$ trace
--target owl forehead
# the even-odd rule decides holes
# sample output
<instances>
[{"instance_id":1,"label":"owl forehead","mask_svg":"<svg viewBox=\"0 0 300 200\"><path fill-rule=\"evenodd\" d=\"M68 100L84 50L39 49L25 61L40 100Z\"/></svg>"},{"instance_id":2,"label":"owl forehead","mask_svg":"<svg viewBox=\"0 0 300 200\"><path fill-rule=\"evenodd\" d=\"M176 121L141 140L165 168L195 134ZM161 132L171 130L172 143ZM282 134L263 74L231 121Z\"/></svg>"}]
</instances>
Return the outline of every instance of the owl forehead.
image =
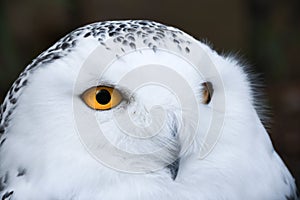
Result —
<instances>
[{"instance_id":1,"label":"owl forehead","mask_svg":"<svg viewBox=\"0 0 300 200\"><path fill-rule=\"evenodd\" d=\"M165 81L168 77L173 77L173 82L179 82L183 81L188 82L191 84L195 82L201 82L203 78L194 66L182 57L178 55L159 49L155 52L150 49L145 49L138 51L133 51L129 53L115 59L111 64L106 67L98 74L94 74L94 79L99 81L100 85L102 81L110 82L117 85L117 84L121 85L130 82L139 82L141 85L152 82L153 84L160 85L164 85ZM91 67L92 71L96 71L98 70L93 70Z\"/></svg>"}]
</instances>

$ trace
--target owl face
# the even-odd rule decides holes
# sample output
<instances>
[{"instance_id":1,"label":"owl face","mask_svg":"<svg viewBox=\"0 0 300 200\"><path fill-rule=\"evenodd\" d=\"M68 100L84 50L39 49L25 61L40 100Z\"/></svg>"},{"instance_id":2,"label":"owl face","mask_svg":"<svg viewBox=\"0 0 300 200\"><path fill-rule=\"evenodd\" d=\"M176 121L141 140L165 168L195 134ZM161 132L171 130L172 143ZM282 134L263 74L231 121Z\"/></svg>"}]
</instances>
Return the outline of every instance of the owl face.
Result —
<instances>
[{"instance_id":1,"label":"owl face","mask_svg":"<svg viewBox=\"0 0 300 200\"><path fill-rule=\"evenodd\" d=\"M193 66L182 57L163 50L144 49L140 51L131 52L115 59L101 74L85 72L85 70L93 72L99 70L98 64L94 66L88 61L83 67L88 68L80 71L75 91L81 99L74 99L74 110L76 124L86 124L82 112L89 113L95 126L88 126L93 128L93 133L97 133L93 139L86 137L85 128L79 130L79 134L91 147L95 141L107 141L112 148L107 149L112 158L126 157L128 164L122 170L126 171L134 169L135 172L158 169L174 162L188 150L197 134L201 133L201 129L197 129L200 123L200 112L204 116L202 121L206 123L210 118L208 95L204 93L208 91L204 79ZM116 168L121 168L120 159L107 161ZM209 127L202 125L202 136L198 135L199 141ZM99 52L96 50L90 58L98 60ZM87 82L94 83L90 86L86 86ZM99 132L103 134L103 138L99 138ZM100 155L102 152L95 152L94 155ZM203 111L200 110L203 105Z\"/></svg>"}]
</instances>

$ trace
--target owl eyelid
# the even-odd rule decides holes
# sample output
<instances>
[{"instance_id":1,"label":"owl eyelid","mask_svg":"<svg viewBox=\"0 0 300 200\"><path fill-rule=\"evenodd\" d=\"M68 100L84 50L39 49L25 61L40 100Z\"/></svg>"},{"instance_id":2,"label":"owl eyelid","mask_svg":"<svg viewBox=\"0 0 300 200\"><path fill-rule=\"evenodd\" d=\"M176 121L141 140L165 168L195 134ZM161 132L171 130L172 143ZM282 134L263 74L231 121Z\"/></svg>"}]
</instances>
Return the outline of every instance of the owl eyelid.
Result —
<instances>
[{"instance_id":1,"label":"owl eyelid","mask_svg":"<svg viewBox=\"0 0 300 200\"><path fill-rule=\"evenodd\" d=\"M132 92L128 89L124 87L120 86L116 84L111 83L104 81L102 82L101 82L94 86L92 87L107 87L112 88L116 90L122 95L124 101L125 100L126 102L130 102L134 100L134 94L132 94Z\"/></svg>"},{"instance_id":2,"label":"owl eyelid","mask_svg":"<svg viewBox=\"0 0 300 200\"><path fill-rule=\"evenodd\" d=\"M105 87L110 88L111 88L118 91L121 94L123 98L123 100L126 100L128 101L132 98L129 96L133 96L129 94L131 94L131 92L129 90L123 87L121 87L117 85L106 83L102 83L95 86L89 88Z\"/></svg>"}]
</instances>

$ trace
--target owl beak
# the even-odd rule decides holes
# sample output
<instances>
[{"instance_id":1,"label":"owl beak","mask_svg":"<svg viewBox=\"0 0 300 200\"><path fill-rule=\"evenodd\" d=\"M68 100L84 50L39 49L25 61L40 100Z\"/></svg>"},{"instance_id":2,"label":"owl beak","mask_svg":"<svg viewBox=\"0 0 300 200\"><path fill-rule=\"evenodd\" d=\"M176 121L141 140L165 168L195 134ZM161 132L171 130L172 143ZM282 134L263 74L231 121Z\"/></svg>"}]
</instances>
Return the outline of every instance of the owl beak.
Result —
<instances>
[{"instance_id":1,"label":"owl beak","mask_svg":"<svg viewBox=\"0 0 300 200\"><path fill-rule=\"evenodd\" d=\"M171 176L171 178L175 181L176 178L178 173L180 162L180 158L179 158L176 160L171 164L166 167L169 169Z\"/></svg>"},{"instance_id":2,"label":"owl beak","mask_svg":"<svg viewBox=\"0 0 300 200\"><path fill-rule=\"evenodd\" d=\"M174 162L168 165L167 168L169 171L171 175L171 178L175 181L176 178L178 173L180 162L179 154L180 144L178 147L177 158ZM175 121L176 117L174 116L173 116L173 123L172 136L177 139L178 139L178 127L176 119Z\"/></svg>"}]
</instances>

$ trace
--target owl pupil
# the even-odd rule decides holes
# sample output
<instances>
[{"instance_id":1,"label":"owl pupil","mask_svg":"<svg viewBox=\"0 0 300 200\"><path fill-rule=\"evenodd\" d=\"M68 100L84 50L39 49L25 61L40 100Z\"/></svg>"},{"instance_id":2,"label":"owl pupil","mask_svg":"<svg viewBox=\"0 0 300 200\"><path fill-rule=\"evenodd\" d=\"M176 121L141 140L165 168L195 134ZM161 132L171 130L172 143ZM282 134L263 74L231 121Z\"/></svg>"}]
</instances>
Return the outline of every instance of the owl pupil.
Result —
<instances>
[{"instance_id":1,"label":"owl pupil","mask_svg":"<svg viewBox=\"0 0 300 200\"><path fill-rule=\"evenodd\" d=\"M106 89L101 89L96 95L96 99L98 103L104 105L110 102L111 98L111 96L109 92L110 91L104 90Z\"/></svg>"}]
</instances>

